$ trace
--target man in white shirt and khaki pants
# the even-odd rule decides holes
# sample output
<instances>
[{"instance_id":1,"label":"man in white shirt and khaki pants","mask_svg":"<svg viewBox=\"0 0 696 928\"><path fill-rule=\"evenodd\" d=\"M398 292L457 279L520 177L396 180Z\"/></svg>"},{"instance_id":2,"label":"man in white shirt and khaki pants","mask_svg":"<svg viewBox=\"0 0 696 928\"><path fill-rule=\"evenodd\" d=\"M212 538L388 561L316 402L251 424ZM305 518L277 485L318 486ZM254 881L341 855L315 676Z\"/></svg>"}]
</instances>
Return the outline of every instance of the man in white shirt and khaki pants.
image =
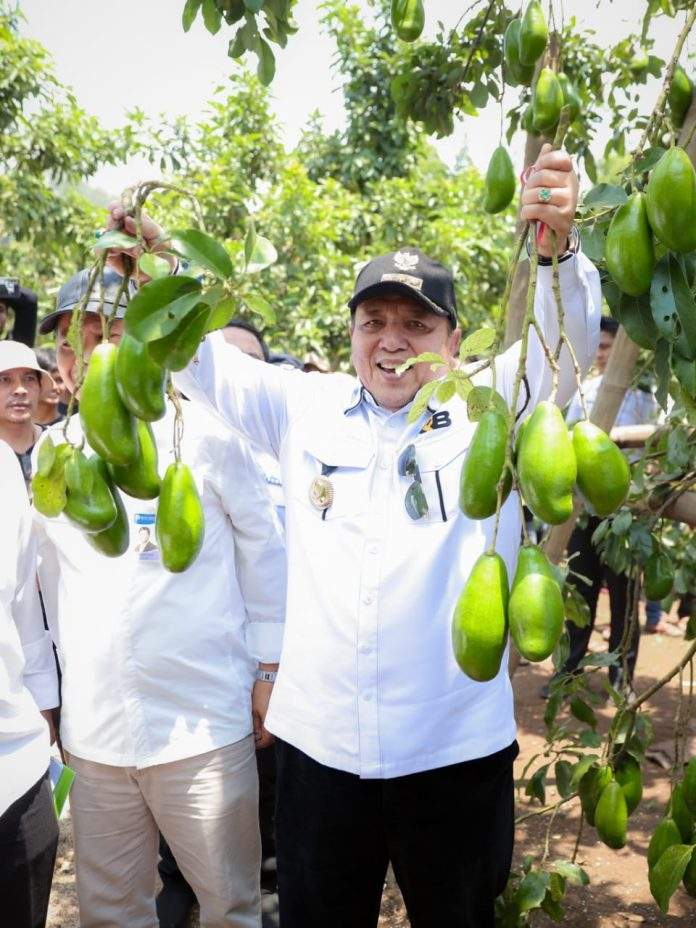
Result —
<instances>
[{"instance_id":1,"label":"man in white shirt and khaki pants","mask_svg":"<svg viewBox=\"0 0 696 928\"><path fill-rule=\"evenodd\" d=\"M22 471L12 448L0 439L0 852L0 923L15 928L44 928L58 841L58 827L48 775L50 756L50 734L47 722L51 710L58 705L58 679L50 637L44 628L36 578L36 543L32 533L31 514Z\"/></svg>"},{"instance_id":2,"label":"man in white shirt and khaki pants","mask_svg":"<svg viewBox=\"0 0 696 928\"><path fill-rule=\"evenodd\" d=\"M272 741L263 724L274 675L281 649L285 603L285 551L264 480L247 447L206 411L183 401L184 423L181 456L191 469L205 512L205 534L200 554L185 572L173 575L163 567L155 541L156 500L144 501L122 494L130 529L130 547L121 557L108 558L90 546L82 532L62 515L52 520L37 514L41 556L40 581L62 672L61 740L69 763L76 772L71 798L76 854L77 884L81 927L156 928L155 881L159 829L170 846L182 872L197 895L204 928L257 928L260 924L260 847L255 749ZM58 365L67 387L75 389L75 358L66 336L72 312L84 295L88 275L83 270L60 289L56 311L42 320L40 332L56 331ZM152 423L161 475L173 458L174 413L170 403L164 418ZM104 311L114 316L111 339L119 340L126 303L113 307L120 278L110 270L105 276ZM102 337L97 294L88 304L83 331L87 359ZM83 436L78 416L71 418L67 436L77 444ZM150 544L138 544L144 528L149 530ZM63 435L50 429L57 444Z\"/></svg>"},{"instance_id":3,"label":"man in white shirt and khaki pants","mask_svg":"<svg viewBox=\"0 0 696 928\"><path fill-rule=\"evenodd\" d=\"M406 418L417 389L437 375L426 362L399 376L393 370L409 357L429 350L455 360L459 344L453 277L444 266L411 247L371 260L359 274L350 304L352 357L357 376L292 372L254 362L214 332L204 340L194 361L177 381L186 395L215 409L225 421L279 461L285 494L288 592L283 656L265 724L278 740L277 829L280 917L282 928L375 928L388 861L392 862L413 928L493 928L495 897L506 884L513 847L513 760L517 753L512 691L504 660L497 678L482 684L463 676L451 652L451 615L469 571L490 540L494 521L472 522L458 510L458 485L463 458L475 427L459 399L430 407L411 425ZM582 367L587 370L596 350L601 302L598 274L588 260L568 247L578 183L567 154L545 148L523 193L523 219L544 221L559 234L561 285L568 333ZM528 410L549 393L552 377L536 334L531 334L523 405ZM550 345L559 337L551 266L540 267L534 309ZM513 497L506 503L496 546L512 576L520 541L519 503ZM497 388L509 404L519 355L518 343L497 360ZM558 402L567 402L575 386L571 358L563 350ZM134 233L134 223L113 203L109 225ZM161 229L147 219L142 230L154 244ZM546 234L539 247L547 265L552 246Z\"/></svg>"}]
</instances>

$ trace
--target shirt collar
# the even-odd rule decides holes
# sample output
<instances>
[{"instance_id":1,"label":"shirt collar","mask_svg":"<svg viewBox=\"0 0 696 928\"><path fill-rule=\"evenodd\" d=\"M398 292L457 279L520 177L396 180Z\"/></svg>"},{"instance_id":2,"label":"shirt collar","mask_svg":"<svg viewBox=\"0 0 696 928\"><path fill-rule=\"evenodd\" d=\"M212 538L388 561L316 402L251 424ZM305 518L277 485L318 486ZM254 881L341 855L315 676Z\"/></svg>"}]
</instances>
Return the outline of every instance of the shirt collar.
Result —
<instances>
[{"instance_id":1,"label":"shirt collar","mask_svg":"<svg viewBox=\"0 0 696 928\"><path fill-rule=\"evenodd\" d=\"M344 409L344 415L349 415L359 408L362 404L379 414L389 415L400 414L406 415L410 409L413 401L393 413L390 413L378 404L370 392L357 380L352 389L348 402ZM437 407L432 398L428 404L426 411L432 414L437 411Z\"/></svg>"}]
</instances>

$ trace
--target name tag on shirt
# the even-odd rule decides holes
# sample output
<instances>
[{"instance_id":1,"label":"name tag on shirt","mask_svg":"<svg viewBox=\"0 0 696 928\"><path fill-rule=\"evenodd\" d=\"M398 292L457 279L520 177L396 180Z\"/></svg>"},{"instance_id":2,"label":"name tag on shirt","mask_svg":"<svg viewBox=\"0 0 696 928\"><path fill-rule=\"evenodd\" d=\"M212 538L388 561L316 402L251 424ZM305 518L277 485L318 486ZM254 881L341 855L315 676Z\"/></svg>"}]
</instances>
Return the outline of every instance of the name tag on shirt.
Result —
<instances>
[{"instance_id":1,"label":"name tag on shirt","mask_svg":"<svg viewBox=\"0 0 696 928\"><path fill-rule=\"evenodd\" d=\"M156 538L155 525L156 517L155 513L135 513L133 518L134 524L133 537L135 542L133 550L137 555L139 561L160 561L160 554Z\"/></svg>"}]
</instances>

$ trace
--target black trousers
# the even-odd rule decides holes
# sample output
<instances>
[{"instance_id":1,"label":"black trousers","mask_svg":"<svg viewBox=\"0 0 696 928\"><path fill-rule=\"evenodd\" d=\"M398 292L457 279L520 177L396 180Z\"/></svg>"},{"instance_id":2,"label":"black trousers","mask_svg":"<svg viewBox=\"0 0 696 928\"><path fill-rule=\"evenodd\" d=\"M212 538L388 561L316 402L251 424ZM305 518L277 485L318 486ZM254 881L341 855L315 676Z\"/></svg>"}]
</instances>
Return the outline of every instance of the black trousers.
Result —
<instances>
[{"instance_id":1,"label":"black trousers","mask_svg":"<svg viewBox=\"0 0 696 928\"><path fill-rule=\"evenodd\" d=\"M285 742L277 741L277 803L276 826L281 928L373 928L377 925L384 880L390 860L413 928L494 928L494 898L504 890L511 865L514 829L513 761L518 752L517 742L489 757L402 777L371 780L326 767Z\"/></svg>"},{"instance_id":2,"label":"black trousers","mask_svg":"<svg viewBox=\"0 0 696 928\"><path fill-rule=\"evenodd\" d=\"M571 622L566 622L570 640L570 654L563 669L566 674L574 672L585 655L595 622L599 595L603 582L606 582L609 594L611 615L609 649L613 651L618 648L623 638L629 600L632 592L630 579L625 574L617 574L600 561L598 553L591 540L600 520L591 516L586 527L575 527L568 546L568 556L575 554L570 563L571 569L589 580L589 584L578 578L571 578L579 592L583 595L589 607L591 620L588 626L580 628ZM630 683L632 679L637 658L640 631L637 626L627 646L627 665ZM621 682L622 668L621 665L609 667L609 677L612 684L616 685ZM631 609L628 613L629 621Z\"/></svg>"},{"instance_id":3,"label":"black trousers","mask_svg":"<svg viewBox=\"0 0 696 928\"><path fill-rule=\"evenodd\" d=\"M0 818L0 923L15 928L43 928L46 922L50 892L58 841L58 825L48 776L44 776L7 809Z\"/></svg>"}]
</instances>

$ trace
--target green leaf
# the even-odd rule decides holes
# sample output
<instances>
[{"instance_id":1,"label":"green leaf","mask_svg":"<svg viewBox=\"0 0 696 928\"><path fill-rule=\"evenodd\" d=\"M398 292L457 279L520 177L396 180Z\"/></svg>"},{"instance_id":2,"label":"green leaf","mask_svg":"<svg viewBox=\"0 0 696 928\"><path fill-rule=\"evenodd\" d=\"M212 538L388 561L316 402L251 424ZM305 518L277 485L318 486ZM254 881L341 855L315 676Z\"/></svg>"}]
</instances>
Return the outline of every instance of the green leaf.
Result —
<instances>
[{"instance_id":1,"label":"green leaf","mask_svg":"<svg viewBox=\"0 0 696 928\"><path fill-rule=\"evenodd\" d=\"M470 421L475 422L479 421L482 415L491 407L505 417L508 415L508 410L505 402L501 395L489 387L483 386L475 386L470 392L467 399L467 413Z\"/></svg>"},{"instance_id":2,"label":"green leaf","mask_svg":"<svg viewBox=\"0 0 696 928\"><path fill-rule=\"evenodd\" d=\"M222 328L236 315L237 303L232 297L226 297L213 306L211 315L208 321L206 331L209 332Z\"/></svg>"},{"instance_id":3,"label":"green leaf","mask_svg":"<svg viewBox=\"0 0 696 928\"><path fill-rule=\"evenodd\" d=\"M202 11L204 23L207 30L214 35L219 31L221 25L222 11L218 6L215 0L203 0L202 5Z\"/></svg>"},{"instance_id":4,"label":"green leaf","mask_svg":"<svg viewBox=\"0 0 696 928\"><path fill-rule=\"evenodd\" d=\"M590 883L589 875L579 866L567 860L556 860L551 864L551 869L575 885L584 886Z\"/></svg>"},{"instance_id":5,"label":"green leaf","mask_svg":"<svg viewBox=\"0 0 696 928\"><path fill-rule=\"evenodd\" d=\"M165 337L148 343L148 351L151 356L161 367L174 371L182 370L188 364L195 354L199 344L205 333L211 309L207 303L198 302L180 322L176 328Z\"/></svg>"},{"instance_id":6,"label":"green leaf","mask_svg":"<svg viewBox=\"0 0 696 928\"><path fill-rule=\"evenodd\" d=\"M585 149L583 156L583 160L588 177L592 183L596 183L597 179L597 171L595 159L589 147Z\"/></svg>"},{"instance_id":7,"label":"green leaf","mask_svg":"<svg viewBox=\"0 0 696 928\"><path fill-rule=\"evenodd\" d=\"M456 391L458 396L462 401L466 402L470 393L473 388L471 381L469 379L455 376L454 379L456 386ZM455 375L459 372L454 371Z\"/></svg>"},{"instance_id":8,"label":"green leaf","mask_svg":"<svg viewBox=\"0 0 696 928\"><path fill-rule=\"evenodd\" d=\"M690 289L682 266L678 258L672 253L669 260L670 273L675 310L680 323L683 335L689 350L689 354L692 358L696 358L696 302Z\"/></svg>"},{"instance_id":9,"label":"green leaf","mask_svg":"<svg viewBox=\"0 0 696 928\"><path fill-rule=\"evenodd\" d=\"M667 848L649 873L650 890L661 911L665 914L668 912L670 899L678 887L688 865L693 851L696 845L677 844Z\"/></svg>"},{"instance_id":10,"label":"green leaf","mask_svg":"<svg viewBox=\"0 0 696 928\"><path fill-rule=\"evenodd\" d=\"M562 923L565 915L565 911L558 900L553 898L553 897L549 892L545 897L541 904L541 908L555 923Z\"/></svg>"},{"instance_id":11,"label":"green leaf","mask_svg":"<svg viewBox=\"0 0 696 928\"><path fill-rule=\"evenodd\" d=\"M571 786L573 791L577 791L580 781L583 777L598 758L594 755L585 755L573 766L573 770L571 778Z\"/></svg>"},{"instance_id":12,"label":"green leaf","mask_svg":"<svg viewBox=\"0 0 696 928\"><path fill-rule=\"evenodd\" d=\"M583 251L592 262L599 263L604 260L606 241L606 235L607 227L602 224L594 224L590 227L582 226L580 232L581 243Z\"/></svg>"},{"instance_id":13,"label":"green leaf","mask_svg":"<svg viewBox=\"0 0 696 928\"><path fill-rule=\"evenodd\" d=\"M201 4L202 0L186 0L186 1L182 15L182 24L184 32L188 32L196 17Z\"/></svg>"},{"instance_id":14,"label":"green leaf","mask_svg":"<svg viewBox=\"0 0 696 928\"><path fill-rule=\"evenodd\" d=\"M532 776L529 780L525 788L525 794L531 798L536 798L543 806L546 800L545 783L547 772L550 765L546 764L539 768Z\"/></svg>"},{"instance_id":15,"label":"green leaf","mask_svg":"<svg viewBox=\"0 0 696 928\"><path fill-rule=\"evenodd\" d=\"M139 267L142 272L152 279L159 279L170 275L171 269L168 262L164 258L146 251L139 257Z\"/></svg>"},{"instance_id":16,"label":"green leaf","mask_svg":"<svg viewBox=\"0 0 696 928\"><path fill-rule=\"evenodd\" d=\"M650 292L650 302L653 319L661 335L670 339L674 338L677 333L677 320L676 305L672 286L671 265L669 253L658 262L653 275Z\"/></svg>"},{"instance_id":17,"label":"green leaf","mask_svg":"<svg viewBox=\"0 0 696 928\"><path fill-rule=\"evenodd\" d=\"M626 202L628 198L626 193L623 188L605 183L601 183L594 187L584 196L582 204L584 209L602 209L621 205Z\"/></svg>"},{"instance_id":18,"label":"green leaf","mask_svg":"<svg viewBox=\"0 0 696 928\"><path fill-rule=\"evenodd\" d=\"M602 736L597 732L590 730L584 730L579 737L579 742L582 747L595 748L599 748L602 743Z\"/></svg>"},{"instance_id":19,"label":"green leaf","mask_svg":"<svg viewBox=\"0 0 696 928\"><path fill-rule=\"evenodd\" d=\"M145 343L164 337L174 330L180 321L200 299L201 283L190 277L167 276L169 277L151 281L137 291L129 303L124 320L126 331L140 341Z\"/></svg>"},{"instance_id":20,"label":"green leaf","mask_svg":"<svg viewBox=\"0 0 696 928\"><path fill-rule=\"evenodd\" d=\"M546 894L548 886L548 878L545 874L541 874L533 871L527 874L521 882L515 894L515 902L520 914L539 908Z\"/></svg>"},{"instance_id":21,"label":"green leaf","mask_svg":"<svg viewBox=\"0 0 696 928\"><path fill-rule=\"evenodd\" d=\"M251 256L247 261L245 269L247 273L256 273L272 265L277 261L278 255L274 245L267 239L261 236L256 236Z\"/></svg>"},{"instance_id":22,"label":"green leaf","mask_svg":"<svg viewBox=\"0 0 696 928\"><path fill-rule=\"evenodd\" d=\"M244 248L245 266L247 266L251 260L254 250L256 239L256 232L254 220L251 216L248 221L244 244Z\"/></svg>"},{"instance_id":23,"label":"green leaf","mask_svg":"<svg viewBox=\"0 0 696 928\"><path fill-rule=\"evenodd\" d=\"M573 770L573 766L567 761L562 759L557 761L554 768L556 780L556 787L559 794L562 798L567 798L573 791L571 784L571 779Z\"/></svg>"},{"instance_id":24,"label":"green leaf","mask_svg":"<svg viewBox=\"0 0 696 928\"><path fill-rule=\"evenodd\" d=\"M55 446L50 435L46 435L39 447L37 457L37 473L43 477L48 477L56 458Z\"/></svg>"},{"instance_id":25,"label":"green leaf","mask_svg":"<svg viewBox=\"0 0 696 928\"><path fill-rule=\"evenodd\" d=\"M568 583L564 604L566 618L579 628L587 627L590 623L590 616L589 607L586 600L578 590L572 585Z\"/></svg>"},{"instance_id":26,"label":"green leaf","mask_svg":"<svg viewBox=\"0 0 696 928\"><path fill-rule=\"evenodd\" d=\"M455 381L452 379L446 379L439 382L438 386L435 391L436 399L440 402L445 403L449 401L455 393L456 387Z\"/></svg>"},{"instance_id":27,"label":"green leaf","mask_svg":"<svg viewBox=\"0 0 696 928\"><path fill-rule=\"evenodd\" d=\"M619 512L612 521L612 529L613 534L619 536L627 534L631 526L633 520L633 516L630 510L624 509Z\"/></svg>"},{"instance_id":28,"label":"green leaf","mask_svg":"<svg viewBox=\"0 0 696 928\"><path fill-rule=\"evenodd\" d=\"M275 312L271 304L264 298L258 294L244 294L243 299L244 303L254 312L258 314L262 319L265 325L273 325L276 320Z\"/></svg>"},{"instance_id":29,"label":"green leaf","mask_svg":"<svg viewBox=\"0 0 696 928\"><path fill-rule=\"evenodd\" d=\"M263 86L267 86L271 84L275 75L276 67L275 56L270 46L264 39L260 37L257 53L258 54L257 75L260 82Z\"/></svg>"},{"instance_id":30,"label":"green leaf","mask_svg":"<svg viewBox=\"0 0 696 928\"><path fill-rule=\"evenodd\" d=\"M250 13L255 14L259 13L264 5L264 0L244 0L244 6Z\"/></svg>"},{"instance_id":31,"label":"green leaf","mask_svg":"<svg viewBox=\"0 0 696 928\"><path fill-rule=\"evenodd\" d=\"M472 355L480 354L484 352L494 344L496 337L496 330L491 327L484 327L471 334L465 338L461 345L459 353L460 358L464 359Z\"/></svg>"},{"instance_id":32,"label":"green leaf","mask_svg":"<svg viewBox=\"0 0 696 928\"><path fill-rule=\"evenodd\" d=\"M417 392L407 416L407 422L412 423L419 419L427 407L430 399L435 389L437 388L439 381L434 380L428 382Z\"/></svg>"},{"instance_id":33,"label":"green leaf","mask_svg":"<svg viewBox=\"0 0 696 928\"><path fill-rule=\"evenodd\" d=\"M94 248L98 250L109 249L131 249L137 246L137 240L133 237L119 230L114 229L106 232L97 239L95 243Z\"/></svg>"},{"instance_id":34,"label":"green leaf","mask_svg":"<svg viewBox=\"0 0 696 928\"><path fill-rule=\"evenodd\" d=\"M438 366L447 366L447 363L441 355L431 352L425 352L417 356L409 358L395 369L395 372L400 375L413 366L418 363L430 363L433 367Z\"/></svg>"},{"instance_id":35,"label":"green leaf","mask_svg":"<svg viewBox=\"0 0 696 928\"><path fill-rule=\"evenodd\" d=\"M219 278L228 279L233 276L234 270L231 259L225 248L218 241L202 231L195 229L179 230L172 233L173 246L188 259L212 272Z\"/></svg>"},{"instance_id":36,"label":"green leaf","mask_svg":"<svg viewBox=\"0 0 696 928\"><path fill-rule=\"evenodd\" d=\"M655 324L651 309L649 296L632 297L626 294L621 294L617 303L612 306L612 313L619 323L624 326L629 337L640 346L648 349L652 349L658 337L658 330ZM606 296L609 289L604 285L603 290Z\"/></svg>"},{"instance_id":37,"label":"green leaf","mask_svg":"<svg viewBox=\"0 0 696 928\"><path fill-rule=\"evenodd\" d=\"M665 149L661 147L654 147L646 150L637 161L635 165L635 171L642 173L650 171L659 161L665 153Z\"/></svg>"},{"instance_id":38,"label":"green leaf","mask_svg":"<svg viewBox=\"0 0 696 928\"><path fill-rule=\"evenodd\" d=\"M570 704L570 710L573 716L580 721L589 725L594 730L597 725L597 719L595 713L588 704L578 697L575 697Z\"/></svg>"}]
</instances>

